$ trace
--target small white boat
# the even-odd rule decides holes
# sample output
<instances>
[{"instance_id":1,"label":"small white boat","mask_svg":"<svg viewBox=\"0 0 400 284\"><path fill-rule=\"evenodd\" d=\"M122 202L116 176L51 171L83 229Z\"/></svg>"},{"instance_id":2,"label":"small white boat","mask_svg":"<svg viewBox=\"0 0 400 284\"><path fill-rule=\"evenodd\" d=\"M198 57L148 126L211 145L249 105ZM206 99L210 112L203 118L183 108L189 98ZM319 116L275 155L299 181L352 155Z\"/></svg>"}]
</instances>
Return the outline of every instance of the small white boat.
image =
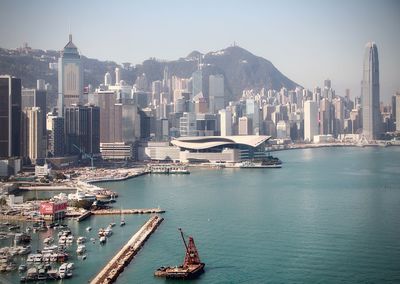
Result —
<instances>
[{"instance_id":1,"label":"small white boat","mask_svg":"<svg viewBox=\"0 0 400 284\"><path fill-rule=\"evenodd\" d=\"M68 263L67 265L67 269L72 270L75 268L74 265L74 263Z\"/></svg>"},{"instance_id":2,"label":"small white boat","mask_svg":"<svg viewBox=\"0 0 400 284\"><path fill-rule=\"evenodd\" d=\"M27 266L25 264L21 264L18 268L18 271L21 272L25 272L27 270Z\"/></svg>"},{"instance_id":3,"label":"small white boat","mask_svg":"<svg viewBox=\"0 0 400 284\"><path fill-rule=\"evenodd\" d=\"M88 232L92 230L92 228L90 226L86 228L86 232L87 230Z\"/></svg>"},{"instance_id":4,"label":"small white boat","mask_svg":"<svg viewBox=\"0 0 400 284\"><path fill-rule=\"evenodd\" d=\"M80 236L81 237L78 237L77 242L78 246L80 244L82 244L86 242L86 237L84 237Z\"/></svg>"},{"instance_id":5,"label":"small white boat","mask_svg":"<svg viewBox=\"0 0 400 284\"><path fill-rule=\"evenodd\" d=\"M86 252L86 246L84 245L78 245L77 250L76 249L77 254L84 254L82 253Z\"/></svg>"},{"instance_id":6,"label":"small white boat","mask_svg":"<svg viewBox=\"0 0 400 284\"><path fill-rule=\"evenodd\" d=\"M65 244L67 240L67 237L63 236L62 235L59 239L58 243L61 244Z\"/></svg>"},{"instance_id":7,"label":"small white boat","mask_svg":"<svg viewBox=\"0 0 400 284\"><path fill-rule=\"evenodd\" d=\"M104 236L101 236L99 240L100 244L105 244L107 240L108 239Z\"/></svg>"},{"instance_id":8,"label":"small white boat","mask_svg":"<svg viewBox=\"0 0 400 284\"><path fill-rule=\"evenodd\" d=\"M121 227L126 225L125 220L122 219L120 222L120 225Z\"/></svg>"},{"instance_id":9,"label":"small white boat","mask_svg":"<svg viewBox=\"0 0 400 284\"><path fill-rule=\"evenodd\" d=\"M117 224L113 222L108 225L111 227L113 227Z\"/></svg>"},{"instance_id":10,"label":"small white boat","mask_svg":"<svg viewBox=\"0 0 400 284\"><path fill-rule=\"evenodd\" d=\"M112 229L108 227L104 230L104 235L108 237L112 235L113 233Z\"/></svg>"},{"instance_id":11,"label":"small white boat","mask_svg":"<svg viewBox=\"0 0 400 284\"><path fill-rule=\"evenodd\" d=\"M58 273L59 271L59 275L61 279L66 278L67 266L66 262L65 264L64 262L59 268Z\"/></svg>"},{"instance_id":12,"label":"small white boat","mask_svg":"<svg viewBox=\"0 0 400 284\"><path fill-rule=\"evenodd\" d=\"M68 235L67 240L66 238L66 242L70 244L73 243L74 239L75 238L71 235Z\"/></svg>"}]
</instances>

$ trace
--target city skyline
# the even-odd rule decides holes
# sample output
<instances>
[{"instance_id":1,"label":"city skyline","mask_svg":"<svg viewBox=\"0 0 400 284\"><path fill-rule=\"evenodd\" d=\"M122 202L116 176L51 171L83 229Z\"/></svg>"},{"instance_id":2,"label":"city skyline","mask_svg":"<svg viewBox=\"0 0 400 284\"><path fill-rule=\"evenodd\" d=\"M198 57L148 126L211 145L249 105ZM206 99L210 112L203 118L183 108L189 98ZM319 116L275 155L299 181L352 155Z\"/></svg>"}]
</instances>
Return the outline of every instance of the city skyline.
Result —
<instances>
[{"instance_id":1,"label":"city skyline","mask_svg":"<svg viewBox=\"0 0 400 284\"><path fill-rule=\"evenodd\" d=\"M114 5L104 2L84 2L76 12L73 6L68 6L63 2L51 3L43 0L38 3L28 3L17 1L4 1L1 8L0 46L6 48L15 48L26 42L35 48L60 50L65 44L65 39L70 26L80 53L88 57L137 64L150 57L172 60L182 57L195 50L205 53L222 49L234 43L247 49L252 53L270 60L281 72L299 84L310 89L316 86L321 86L324 79L328 78L332 79L332 86L339 95L344 95L345 89L350 88L352 98L361 94L363 50L366 42L375 41L380 51L381 98L385 103L399 88L397 67L400 63L400 59L396 52L400 47L400 39L394 36L400 27L400 20L397 16L400 9L400 4L395 1L354 1L338 4L330 1L322 3L309 1L299 3L292 1L262 3L255 0L252 6L240 1L231 4L206 2L200 7L177 1L168 2L130 3L122 1ZM111 15L109 21L97 21L93 19L107 13ZM8 27L12 24L14 32L10 35ZM35 17L41 13L46 13L46 17ZM61 16L57 11L61 9L65 11ZM116 41L124 43L116 45Z\"/></svg>"}]
</instances>

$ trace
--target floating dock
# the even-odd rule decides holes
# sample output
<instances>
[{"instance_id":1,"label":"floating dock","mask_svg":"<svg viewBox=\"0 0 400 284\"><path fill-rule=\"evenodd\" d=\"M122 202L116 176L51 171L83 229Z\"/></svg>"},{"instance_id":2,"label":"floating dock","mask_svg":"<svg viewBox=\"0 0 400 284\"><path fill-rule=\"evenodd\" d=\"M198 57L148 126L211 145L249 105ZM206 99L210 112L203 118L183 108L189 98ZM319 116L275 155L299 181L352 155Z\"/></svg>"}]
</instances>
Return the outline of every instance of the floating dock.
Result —
<instances>
[{"instance_id":1,"label":"floating dock","mask_svg":"<svg viewBox=\"0 0 400 284\"><path fill-rule=\"evenodd\" d=\"M115 282L119 275L130 262L133 258L138 252L150 236L156 229L161 223L164 219L156 215L148 220L132 237L124 247L112 258L92 281L90 281L90 284L102 284L111 283Z\"/></svg>"}]
</instances>

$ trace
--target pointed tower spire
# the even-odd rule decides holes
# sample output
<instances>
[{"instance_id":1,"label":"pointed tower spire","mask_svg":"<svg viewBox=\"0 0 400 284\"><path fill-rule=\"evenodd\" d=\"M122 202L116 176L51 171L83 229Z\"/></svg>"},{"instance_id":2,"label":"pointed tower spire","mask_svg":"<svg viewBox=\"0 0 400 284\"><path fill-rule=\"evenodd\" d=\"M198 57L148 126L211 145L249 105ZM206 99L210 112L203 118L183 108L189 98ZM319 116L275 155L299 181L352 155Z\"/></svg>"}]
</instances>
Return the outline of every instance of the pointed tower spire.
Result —
<instances>
[{"instance_id":1,"label":"pointed tower spire","mask_svg":"<svg viewBox=\"0 0 400 284\"><path fill-rule=\"evenodd\" d=\"M69 37L69 42L72 42L72 34L70 32Z\"/></svg>"}]
</instances>

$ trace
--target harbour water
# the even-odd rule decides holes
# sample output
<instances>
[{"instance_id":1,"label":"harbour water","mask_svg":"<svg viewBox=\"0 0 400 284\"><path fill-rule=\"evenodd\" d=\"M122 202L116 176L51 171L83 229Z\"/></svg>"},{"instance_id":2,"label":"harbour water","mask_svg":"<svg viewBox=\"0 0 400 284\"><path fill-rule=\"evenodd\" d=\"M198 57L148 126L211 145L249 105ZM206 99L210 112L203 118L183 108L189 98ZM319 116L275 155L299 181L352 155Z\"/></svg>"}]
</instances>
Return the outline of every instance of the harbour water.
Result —
<instances>
[{"instance_id":1,"label":"harbour water","mask_svg":"<svg viewBox=\"0 0 400 284\"><path fill-rule=\"evenodd\" d=\"M115 205L125 208L150 208L159 206L167 211L163 216L165 220L118 279L117 283L164 283L163 279L154 278L153 273L159 266L176 265L183 262L184 249L178 230L179 226L194 238L202 261L206 263L205 272L195 283L367 283L400 283L400 147L385 148L326 148L283 151L274 153L284 162L282 169L193 169L190 175L148 175L125 181L99 184L117 191L120 197ZM87 283L149 217L144 215L125 216L126 227L115 227L114 234L106 245L88 244L88 258L83 261L73 259L77 267L72 278L64 283ZM114 221L118 224L119 216L95 216L78 224L73 221L68 221L74 234L88 235L84 228L91 226L95 235L98 228ZM17 273L0 275L4 283L14 283L19 279ZM44 239L44 233L39 238Z\"/></svg>"}]
</instances>

